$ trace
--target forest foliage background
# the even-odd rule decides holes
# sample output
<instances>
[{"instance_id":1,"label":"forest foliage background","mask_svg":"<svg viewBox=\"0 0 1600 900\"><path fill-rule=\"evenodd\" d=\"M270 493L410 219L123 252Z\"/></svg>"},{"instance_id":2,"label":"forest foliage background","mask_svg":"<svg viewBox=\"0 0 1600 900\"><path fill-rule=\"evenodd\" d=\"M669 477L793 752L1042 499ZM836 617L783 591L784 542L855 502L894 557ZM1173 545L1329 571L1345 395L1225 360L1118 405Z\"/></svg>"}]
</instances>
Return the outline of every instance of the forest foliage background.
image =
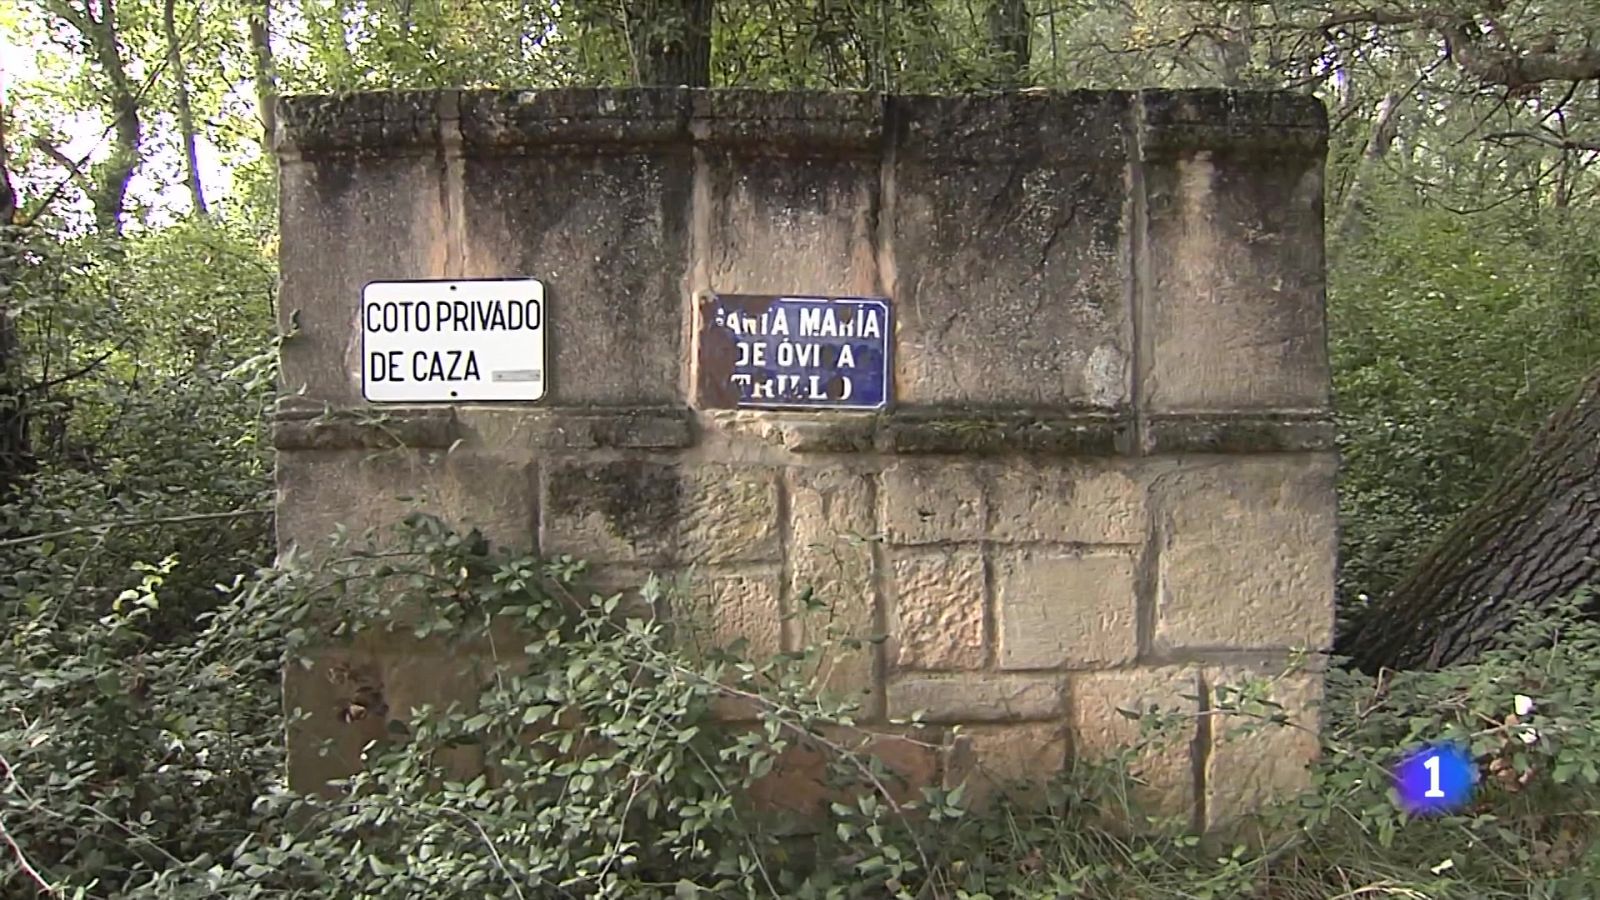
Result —
<instances>
[{"instance_id":1,"label":"forest foliage background","mask_svg":"<svg viewBox=\"0 0 1600 900\"><path fill-rule=\"evenodd\" d=\"M271 454L263 423L274 396L276 196L268 139L274 98L285 93L403 88L676 83L717 86L944 92L1023 88L1240 87L1307 91L1327 103L1333 127L1327 173L1330 320L1341 453L1341 611L1350 616L1392 591L1430 545L1511 466L1541 422L1571 395L1600 358L1600 177L1600 9L1587 0L871 0L31 0L0 3L7 80L0 117L0 562L0 638L10 643L0 675L38 678L19 642L56 647L54 678L95 680L115 665L118 697L139 681L129 662L194 639L204 614L271 560ZM117 650L89 648L87 634L137 607L145 613ZM0 752L38 736L37 721L0 723ZM0 789L14 767L0 759Z\"/></svg>"}]
</instances>

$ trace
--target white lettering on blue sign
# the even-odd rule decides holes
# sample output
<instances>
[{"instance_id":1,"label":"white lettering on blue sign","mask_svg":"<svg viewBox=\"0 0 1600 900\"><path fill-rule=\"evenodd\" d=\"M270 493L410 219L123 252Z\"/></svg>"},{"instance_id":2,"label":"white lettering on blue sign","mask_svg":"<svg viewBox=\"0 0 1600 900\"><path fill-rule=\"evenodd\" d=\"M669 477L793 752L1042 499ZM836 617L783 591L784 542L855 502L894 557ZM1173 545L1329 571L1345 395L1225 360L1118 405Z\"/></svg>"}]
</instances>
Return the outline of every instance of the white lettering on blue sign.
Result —
<instances>
[{"instance_id":1,"label":"white lettering on blue sign","mask_svg":"<svg viewBox=\"0 0 1600 900\"><path fill-rule=\"evenodd\" d=\"M891 380L889 365L890 308L886 300L874 298L840 298L716 296L708 309L711 325L729 333L734 347L729 383L738 390L738 406L856 409L880 409L886 407Z\"/></svg>"}]
</instances>

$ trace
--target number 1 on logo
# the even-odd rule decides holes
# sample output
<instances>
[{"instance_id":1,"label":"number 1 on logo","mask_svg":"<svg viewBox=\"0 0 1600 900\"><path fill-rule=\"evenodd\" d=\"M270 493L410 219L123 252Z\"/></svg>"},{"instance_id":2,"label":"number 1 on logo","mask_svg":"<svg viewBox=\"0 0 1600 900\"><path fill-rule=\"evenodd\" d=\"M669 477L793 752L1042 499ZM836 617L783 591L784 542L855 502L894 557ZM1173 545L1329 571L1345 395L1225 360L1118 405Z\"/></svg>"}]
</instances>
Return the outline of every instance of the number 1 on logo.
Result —
<instances>
[{"instance_id":1,"label":"number 1 on logo","mask_svg":"<svg viewBox=\"0 0 1600 900\"><path fill-rule=\"evenodd\" d=\"M1440 759L1436 754L1424 760L1424 768L1429 772L1429 787L1425 792L1424 797L1431 799L1442 799L1445 795L1440 786Z\"/></svg>"}]
</instances>

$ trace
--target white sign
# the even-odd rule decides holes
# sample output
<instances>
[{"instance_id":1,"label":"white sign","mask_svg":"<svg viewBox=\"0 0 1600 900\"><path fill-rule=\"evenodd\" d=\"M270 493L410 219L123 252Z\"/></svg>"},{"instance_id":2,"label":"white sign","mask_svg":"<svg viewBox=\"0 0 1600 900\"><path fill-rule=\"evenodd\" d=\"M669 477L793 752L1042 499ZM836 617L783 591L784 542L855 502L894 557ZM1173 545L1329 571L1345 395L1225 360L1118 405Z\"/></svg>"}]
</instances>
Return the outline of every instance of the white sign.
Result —
<instances>
[{"instance_id":1,"label":"white sign","mask_svg":"<svg viewBox=\"0 0 1600 900\"><path fill-rule=\"evenodd\" d=\"M370 402L411 402L533 401L543 398L546 385L544 291L542 282L529 278L504 279L370 282L363 290L361 309L363 397Z\"/></svg>"}]
</instances>

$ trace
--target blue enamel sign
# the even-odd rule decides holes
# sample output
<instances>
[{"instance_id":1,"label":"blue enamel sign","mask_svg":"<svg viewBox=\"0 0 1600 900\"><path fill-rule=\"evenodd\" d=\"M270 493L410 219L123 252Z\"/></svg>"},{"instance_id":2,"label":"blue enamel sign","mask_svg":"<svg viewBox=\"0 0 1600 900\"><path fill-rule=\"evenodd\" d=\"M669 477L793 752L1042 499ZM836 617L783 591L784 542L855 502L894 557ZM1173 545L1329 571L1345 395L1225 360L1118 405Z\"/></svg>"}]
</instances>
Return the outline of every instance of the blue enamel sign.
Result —
<instances>
[{"instance_id":1,"label":"blue enamel sign","mask_svg":"<svg viewBox=\"0 0 1600 900\"><path fill-rule=\"evenodd\" d=\"M837 298L794 296L710 295L700 304L700 324L698 393L702 406L726 408L775 408L877 410L886 408L890 398L892 321L889 301L882 298Z\"/></svg>"}]
</instances>

